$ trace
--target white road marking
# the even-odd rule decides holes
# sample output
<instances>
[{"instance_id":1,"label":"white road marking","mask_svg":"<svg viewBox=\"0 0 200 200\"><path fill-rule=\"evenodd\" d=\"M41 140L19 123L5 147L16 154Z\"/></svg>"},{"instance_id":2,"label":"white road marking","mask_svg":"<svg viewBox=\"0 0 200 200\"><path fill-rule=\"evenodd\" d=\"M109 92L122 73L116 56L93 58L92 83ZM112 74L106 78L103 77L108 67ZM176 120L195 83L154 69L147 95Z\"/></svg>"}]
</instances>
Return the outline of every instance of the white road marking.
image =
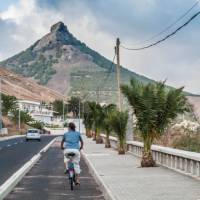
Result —
<instances>
[{"instance_id":1,"label":"white road marking","mask_svg":"<svg viewBox=\"0 0 200 200\"><path fill-rule=\"evenodd\" d=\"M17 145L19 143L15 142L14 145Z\"/></svg>"},{"instance_id":2,"label":"white road marking","mask_svg":"<svg viewBox=\"0 0 200 200\"><path fill-rule=\"evenodd\" d=\"M8 143L7 147L13 146L9 144Z\"/></svg>"},{"instance_id":3,"label":"white road marking","mask_svg":"<svg viewBox=\"0 0 200 200\"><path fill-rule=\"evenodd\" d=\"M96 199L104 197L103 195L97 195L93 196L81 196L80 199Z\"/></svg>"},{"instance_id":4,"label":"white road marking","mask_svg":"<svg viewBox=\"0 0 200 200\"><path fill-rule=\"evenodd\" d=\"M86 154L86 156L109 156L111 154L105 153L88 153L90 154Z\"/></svg>"},{"instance_id":5,"label":"white road marking","mask_svg":"<svg viewBox=\"0 0 200 200\"><path fill-rule=\"evenodd\" d=\"M42 153L46 152L56 140L58 138L56 138L51 141L41 150L35 155L27 162L17 171L0 186L0 199L4 199L13 189L16 185L24 176L39 160L42 156Z\"/></svg>"}]
</instances>

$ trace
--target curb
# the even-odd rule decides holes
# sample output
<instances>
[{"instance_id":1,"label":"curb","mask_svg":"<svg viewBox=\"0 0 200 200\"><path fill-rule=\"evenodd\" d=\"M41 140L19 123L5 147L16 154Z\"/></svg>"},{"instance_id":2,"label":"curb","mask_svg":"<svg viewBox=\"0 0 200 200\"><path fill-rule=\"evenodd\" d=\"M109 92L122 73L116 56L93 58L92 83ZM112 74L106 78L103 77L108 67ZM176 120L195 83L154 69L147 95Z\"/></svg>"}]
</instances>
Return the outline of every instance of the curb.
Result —
<instances>
[{"instance_id":1,"label":"curb","mask_svg":"<svg viewBox=\"0 0 200 200\"><path fill-rule=\"evenodd\" d=\"M6 140L18 138L25 137L25 135L12 135L14 136L10 136L0 137L0 143L2 141L6 141Z\"/></svg>"},{"instance_id":2,"label":"curb","mask_svg":"<svg viewBox=\"0 0 200 200\"><path fill-rule=\"evenodd\" d=\"M108 187L104 182L100 175L98 173L93 164L89 159L86 154L82 151L81 154L82 155L84 160L85 160L87 165L88 165L89 169L89 170L93 176L98 185L100 186L106 200L116 200L118 199L114 197L114 196Z\"/></svg>"},{"instance_id":3,"label":"curb","mask_svg":"<svg viewBox=\"0 0 200 200\"><path fill-rule=\"evenodd\" d=\"M13 189L18 183L26 174L39 160L42 156L42 154L46 152L50 147L57 139L58 138L54 138L51 142L46 145L41 151L34 156L27 162L17 171L8 179L0 186L0 200L3 200Z\"/></svg>"}]
</instances>

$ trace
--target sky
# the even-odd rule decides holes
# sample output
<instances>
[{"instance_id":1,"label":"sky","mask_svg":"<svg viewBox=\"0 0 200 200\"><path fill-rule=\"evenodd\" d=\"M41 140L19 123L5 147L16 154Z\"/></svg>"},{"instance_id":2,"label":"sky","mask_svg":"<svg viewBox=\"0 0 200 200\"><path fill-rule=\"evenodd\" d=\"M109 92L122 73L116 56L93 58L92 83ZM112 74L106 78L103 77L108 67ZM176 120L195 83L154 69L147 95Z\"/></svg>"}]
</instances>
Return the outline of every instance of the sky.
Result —
<instances>
[{"instance_id":1,"label":"sky","mask_svg":"<svg viewBox=\"0 0 200 200\"><path fill-rule=\"evenodd\" d=\"M112 60L114 53L115 39L119 37L122 45L129 47L140 47L160 39L177 28L191 17L195 13L200 10L200 4L193 8L190 13L186 16L167 32L148 42L141 42L147 39L158 33L175 21L193 5L197 0L114 0L0 0L0 60L3 60L14 55L27 48L44 35L49 32L51 25L59 21L63 21L73 35L93 49ZM169 39L161 44L151 48L141 51L128 51L120 48L121 61L121 65L137 73L158 81L163 80L167 80L167 84L176 87L184 86L187 91L200 94L200 36L200 15L186 27Z\"/></svg>"}]
</instances>

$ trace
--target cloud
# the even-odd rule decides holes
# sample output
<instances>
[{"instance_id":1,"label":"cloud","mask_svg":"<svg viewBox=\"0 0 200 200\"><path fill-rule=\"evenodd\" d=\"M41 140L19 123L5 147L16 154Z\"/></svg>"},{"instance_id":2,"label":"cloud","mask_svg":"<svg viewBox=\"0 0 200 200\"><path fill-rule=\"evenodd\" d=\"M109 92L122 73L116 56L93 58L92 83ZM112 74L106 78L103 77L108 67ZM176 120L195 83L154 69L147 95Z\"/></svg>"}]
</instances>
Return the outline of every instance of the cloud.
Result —
<instances>
[{"instance_id":1,"label":"cloud","mask_svg":"<svg viewBox=\"0 0 200 200\"><path fill-rule=\"evenodd\" d=\"M183 0L166 1L156 0L123 0L125 1L117 0L75 0L21 0L17 5L12 5L6 10L0 13L0 27L1 29L0 36L2 40L0 50L0 60L8 57L26 48L49 31L51 25L59 21L64 21L70 31L79 39L108 58L112 59L114 51L115 40L118 36L124 44L130 46L151 36L163 29L175 20L192 5L191 1ZM129 52L121 49L121 64L136 72L147 76L156 80L161 80L168 79L168 84L175 86L180 86L185 85L187 90L193 92L200 93L199 84L199 75L198 71L200 58L198 53L200 44L199 35L200 28L198 27L199 17L187 27L175 36L159 46L140 52ZM193 13L200 8L196 7L193 11Z\"/></svg>"}]
</instances>

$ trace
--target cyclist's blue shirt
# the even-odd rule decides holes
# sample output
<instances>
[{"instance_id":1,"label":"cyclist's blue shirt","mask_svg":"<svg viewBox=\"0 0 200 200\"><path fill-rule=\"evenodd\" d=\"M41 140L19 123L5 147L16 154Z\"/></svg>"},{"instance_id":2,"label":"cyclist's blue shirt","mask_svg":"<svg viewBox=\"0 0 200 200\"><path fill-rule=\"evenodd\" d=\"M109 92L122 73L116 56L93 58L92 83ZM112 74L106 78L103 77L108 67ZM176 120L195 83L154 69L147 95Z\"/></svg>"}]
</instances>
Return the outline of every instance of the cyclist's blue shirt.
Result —
<instances>
[{"instance_id":1,"label":"cyclist's blue shirt","mask_svg":"<svg viewBox=\"0 0 200 200\"><path fill-rule=\"evenodd\" d=\"M63 138L64 144L64 148L67 149L78 149L79 151L80 147L79 143L82 138L81 137L81 136L80 132L74 131L69 131L65 133L64 132Z\"/></svg>"}]
</instances>

